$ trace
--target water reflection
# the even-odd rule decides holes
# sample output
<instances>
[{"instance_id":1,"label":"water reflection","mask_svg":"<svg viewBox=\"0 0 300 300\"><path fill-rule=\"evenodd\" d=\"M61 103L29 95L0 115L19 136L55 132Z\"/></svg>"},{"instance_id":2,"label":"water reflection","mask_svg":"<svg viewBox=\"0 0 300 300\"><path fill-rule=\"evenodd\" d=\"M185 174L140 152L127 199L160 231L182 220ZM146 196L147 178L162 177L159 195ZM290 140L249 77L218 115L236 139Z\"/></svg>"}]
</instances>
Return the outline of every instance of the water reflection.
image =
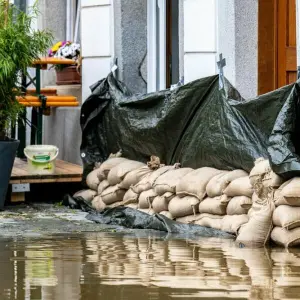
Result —
<instances>
[{"instance_id":1,"label":"water reflection","mask_svg":"<svg viewBox=\"0 0 300 300\"><path fill-rule=\"evenodd\" d=\"M1 259L0 264L0 299L53 300L78 299L129 299L133 300L142 299L221 299L225 298L238 299L299 299L300 291L300 249L286 250L278 248L270 249L255 249L237 248L231 240L210 239L192 240L164 239L155 235L142 237L105 233L96 234L92 233L78 237L70 237L58 236L46 239L32 239L0 240Z\"/></svg>"}]
</instances>

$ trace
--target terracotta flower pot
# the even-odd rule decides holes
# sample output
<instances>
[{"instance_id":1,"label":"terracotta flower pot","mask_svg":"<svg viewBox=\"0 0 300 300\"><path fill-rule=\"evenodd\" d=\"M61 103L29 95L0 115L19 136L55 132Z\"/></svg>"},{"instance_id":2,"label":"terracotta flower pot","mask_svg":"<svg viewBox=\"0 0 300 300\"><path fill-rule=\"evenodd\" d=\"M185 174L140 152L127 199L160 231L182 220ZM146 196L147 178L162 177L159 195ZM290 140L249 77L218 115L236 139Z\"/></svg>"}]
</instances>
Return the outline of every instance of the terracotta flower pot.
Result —
<instances>
[{"instance_id":1,"label":"terracotta flower pot","mask_svg":"<svg viewBox=\"0 0 300 300\"><path fill-rule=\"evenodd\" d=\"M56 70L56 74L57 78L56 83L58 85L64 85L81 84L81 75L78 73L77 68L76 66L68 66L70 67L66 67L61 70Z\"/></svg>"}]
</instances>

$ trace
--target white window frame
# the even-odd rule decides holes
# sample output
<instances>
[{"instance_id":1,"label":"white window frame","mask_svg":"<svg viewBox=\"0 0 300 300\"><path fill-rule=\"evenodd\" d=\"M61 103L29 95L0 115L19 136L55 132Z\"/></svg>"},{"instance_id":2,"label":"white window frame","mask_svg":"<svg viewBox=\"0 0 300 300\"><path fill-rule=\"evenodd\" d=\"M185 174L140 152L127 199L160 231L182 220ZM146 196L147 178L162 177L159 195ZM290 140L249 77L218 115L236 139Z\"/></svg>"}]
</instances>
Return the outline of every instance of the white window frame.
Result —
<instances>
[{"instance_id":1,"label":"white window frame","mask_svg":"<svg viewBox=\"0 0 300 300\"><path fill-rule=\"evenodd\" d=\"M81 1L82 0L67 0L66 15L66 40L72 41L76 43L77 41L78 43L79 23L81 2Z\"/></svg>"},{"instance_id":2,"label":"white window frame","mask_svg":"<svg viewBox=\"0 0 300 300\"><path fill-rule=\"evenodd\" d=\"M162 90L166 88L166 0L147 0L147 67L147 92L153 92L158 90Z\"/></svg>"}]
</instances>

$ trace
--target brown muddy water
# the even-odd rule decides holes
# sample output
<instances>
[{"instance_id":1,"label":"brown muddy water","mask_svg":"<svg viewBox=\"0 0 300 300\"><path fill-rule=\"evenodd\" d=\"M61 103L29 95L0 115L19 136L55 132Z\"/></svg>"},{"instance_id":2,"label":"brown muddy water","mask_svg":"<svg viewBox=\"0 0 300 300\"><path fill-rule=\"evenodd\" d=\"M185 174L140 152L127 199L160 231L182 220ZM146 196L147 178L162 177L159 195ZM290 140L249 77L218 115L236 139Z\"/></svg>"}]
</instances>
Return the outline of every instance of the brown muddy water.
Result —
<instances>
[{"instance_id":1,"label":"brown muddy water","mask_svg":"<svg viewBox=\"0 0 300 300\"><path fill-rule=\"evenodd\" d=\"M188 240L168 239L157 236L137 236L114 233L92 233L77 236L71 235L66 236L60 235L46 238L0 239L0 299L51 300L73 300L116 299L129 300L191 299L300 299L300 250L296 249L288 251L280 248L258 249L237 248L232 241L214 239Z\"/></svg>"}]
</instances>

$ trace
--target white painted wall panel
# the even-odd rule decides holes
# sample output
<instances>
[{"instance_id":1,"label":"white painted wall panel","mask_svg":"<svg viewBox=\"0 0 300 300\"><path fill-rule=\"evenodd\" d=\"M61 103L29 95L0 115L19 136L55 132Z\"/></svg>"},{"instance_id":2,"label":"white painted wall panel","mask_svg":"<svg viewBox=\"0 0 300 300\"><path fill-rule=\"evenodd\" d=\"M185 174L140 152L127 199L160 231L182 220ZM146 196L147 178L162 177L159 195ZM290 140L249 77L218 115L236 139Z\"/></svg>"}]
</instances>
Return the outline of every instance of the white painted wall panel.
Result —
<instances>
[{"instance_id":1,"label":"white painted wall panel","mask_svg":"<svg viewBox=\"0 0 300 300\"><path fill-rule=\"evenodd\" d=\"M216 74L216 55L213 53L189 53L184 55L184 72L185 82L189 82L197 79L209 76Z\"/></svg>"},{"instance_id":2,"label":"white painted wall panel","mask_svg":"<svg viewBox=\"0 0 300 300\"><path fill-rule=\"evenodd\" d=\"M98 6L96 7L82 8L82 33L81 37L82 49L82 53L83 57L107 56L111 55L110 27L110 6Z\"/></svg>"},{"instance_id":3,"label":"white painted wall panel","mask_svg":"<svg viewBox=\"0 0 300 300\"><path fill-rule=\"evenodd\" d=\"M91 93L89 87L101 79L106 77L109 73L111 69L110 66L111 59L109 58L103 58L100 57L96 58L88 58L83 60L82 73L82 94L83 96L82 101L84 102L86 99L90 94Z\"/></svg>"},{"instance_id":4,"label":"white painted wall panel","mask_svg":"<svg viewBox=\"0 0 300 300\"><path fill-rule=\"evenodd\" d=\"M185 52L199 52L216 51L216 5L215 0L186 0L184 3L184 48Z\"/></svg>"},{"instance_id":5,"label":"white painted wall panel","mask_svg":"<svg viewBox=\"0 0 300 300\"><path fill-rule=\"evenodd\" d=\"M81 6L84 7L99 5L109 5L111 1L112 0L84 0L80 1L82 2Z\"/></svg>"}]
</instances>

